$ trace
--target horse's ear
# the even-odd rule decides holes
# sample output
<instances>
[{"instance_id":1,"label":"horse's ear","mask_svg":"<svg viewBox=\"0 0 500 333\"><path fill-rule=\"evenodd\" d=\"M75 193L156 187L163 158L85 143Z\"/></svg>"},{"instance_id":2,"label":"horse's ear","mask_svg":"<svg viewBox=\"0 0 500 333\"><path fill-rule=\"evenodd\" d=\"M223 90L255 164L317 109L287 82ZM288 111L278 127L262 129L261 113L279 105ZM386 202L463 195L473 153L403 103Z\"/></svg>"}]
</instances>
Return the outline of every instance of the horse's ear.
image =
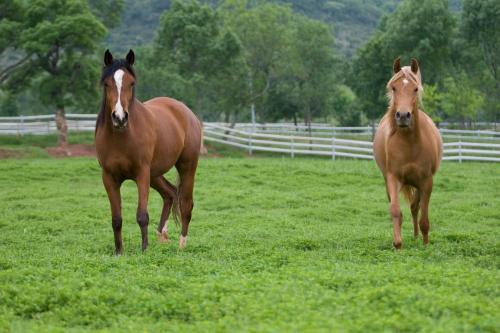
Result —
<instances>
[{"instance_id":1,"label":"horse's ear","mask_svg":"<svg viewBox=\"0 0 500 333\"><path fill-rule=\"evenodd\" d=\"M393 73L395 74L397 73L401 70L401 66L400 57L399 57L395 59L393 65Z\"/></svg>"},{"instance_id":2,"label":"horse's ear","mask_svg":"<svg viewBox=\"0 0 500 333\"><path fill-rule=\"evenodd\" d=\"M113 57L110 51L109 50L108 48L105 52L104 57L104 64L107 66L111 65L113 61Z\"/></svg>"},{"instance_id":3,"label":"horse's ear","mask_svg":"<svg viewBox=\"0 0 500 333\"><path fill-rule=\"evenodd\" d=\"M130 49L126 57L126 60L131 67L134 63L135 59L135 55L132 49Z\"/></svg>"},{"instance_id":4,"label":"horse's ear","mask_svg":"<svg viewBox=\"0 0 500 333\"><path fill-rule=\"evenodd\" d=\"M414 74L417 74L419 69L419 66L418 61L414 58L412 58L411 61L411 69Z\"/></svg>"}]
</instances>

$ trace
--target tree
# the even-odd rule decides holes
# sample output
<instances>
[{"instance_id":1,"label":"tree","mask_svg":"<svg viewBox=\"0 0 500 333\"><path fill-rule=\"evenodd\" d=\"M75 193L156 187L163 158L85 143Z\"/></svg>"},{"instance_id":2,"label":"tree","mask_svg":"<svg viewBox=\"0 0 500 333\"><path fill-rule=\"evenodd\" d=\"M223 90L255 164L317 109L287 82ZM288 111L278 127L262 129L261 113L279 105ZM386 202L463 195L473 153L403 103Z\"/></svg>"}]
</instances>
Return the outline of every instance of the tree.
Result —
<instances>
[{"instance_id":1,"label":"tree","mask_svg":"<svg viewBox=\"0 0 500 333\"><path fill-rule=\"evenodd\" d=\"M181 1L177 0L172 3L171 8L162 15L157 40L154 47L154 58L152 66L157 68L168 65L170 69L175 69L184 82L184 91L181 97L194 105L194 110L202 119L210 114L206 110L210 108L209 104L212 98L214 83L219 82L216 78L223 81L225 74L230 74L234 64L240 54L241 46L236 36L229 30L222 28L217 12L211 6L201 5L197 0ZM224 95L224 90L216 92L220 96Z\"/></svg>"},{"instance_id":2,"label":"tree","mask_svg":"<svg viewBox=\"0 0 500 333\"><path fill-rule=\"evenodd\" d=\"M473 88L468 80L467 75L462 73L455 79L452 77L447 77L443 82L443 95L441 103L443 109L446 115L453 120L457 120L465 124L469 123L469 126L476 121L478 112L483 105L484 101L484 96L477 90Z\"/></svg>"},{"instance_id":3,"label":"tree","mask_svg":"<svg viewBox=\"0 0 500 333\"><path fill-rule=\"evenodd\" d=\"M20 35L18 32L22 29L24 16L21 1L14 0L10 1L0 1L0 53L1 57L0 66L0 84L2 84L8 79L9 75L25 62L29 60L29 55L24 54L18 50L20 39Z\"/></svg>"},{"instance_id":4,"label":"tree","mask_svg":"<svg viewBox=\"0 0 500 333\"><path fill-rule=\"evenodd\" d=\"M329 108L330 96L335 93L335 69L336 61L333 50L334 40L328 26L320 22L305 18L298 15L294 20L296 26L293 38L294 52L297 62L294 66L297 78L300 97L299 102L303 110L303 113L306 124L310 124L312 120L313 116L318 116L324 113ZM294 68L287 69L290 73L294 73Z\"/></svg>"},{"instance_id":5,"label":"tree","mask_svg":"<svg viewBox=\"0 0 500 333\"><path fill-rule=\"evenodd\" d=\"M56 121L59 132L59 146L67 146L67 129L65 113L65 108L69 106L76 106L83 108L93 105L97 97L97 87L95 83L98 77L100 62L93 57L98 45L99 40L105 36L106 29L100 21L92 14L86 1L80 0L33 0L25 10L25 15L20 37L19 48L27 55L28 60L16 68L15 72L11 73L6 81L7 87L11 88L17 86L36 88L42 103L56 107Z\"/></svg>"},{"instance_id":6,"label":"tree","mask_svg":"<svg viewBox=\"0 0 500 333\"><path fill-rule=\"evenodd\" d=\"M424 81L431 84L437 82L440 78L448 73L451 60L451 42L456 36L455 28L456 24L455 19L448 7L448 0L424 0L420 1L404 0L397 8L393 15L388 17L384 30L384 39L386 47L386 54L391 62L400 55L403 59L418 58L420 66L423 70L423 77Z\"/></svg>"},{"instance_id":7,"label":"tree","mask_svg":"<svg viewBox=\"0 0 500 333\"><path fill-rule=\"evenodd\" d=\"M377 118L384 114L388 104L386 96L386 84L391 76L391 68L392 62L389 61L389 57L385 53L386 51L383 38L382 33L378 33L363 47L359 51L357 56L353 61L349 82L358 97L359 104L373 127Z\"/></svg>"},{"instance_id":8,"label":"tree","mask_svg":"<svg viewBox=\"0 0 500 333\"><path fill-rule=\"evenodd\" d=\"M491 91L487 95L490 101L493 117L497 122L500 118L500 36L500 2L496 0L465 0L463 4L462 19L461 29L465 38L474 49L479 51L480 57L488 70L490 78L483 78L480 83L484 90ZM489 81L493 81L493 87L489 88ZM475 66L479 67L476 62L472 62Z\"/></svg>"},{"instance_id":9,"label":"tree","mask_svg":"<svg viewBox=\"0 0 500 333\"><path fill-rule=\"evenodd\" d=\"M448 73L451 61L451 41L456 34L455 29L455 20L452 14L448 9L448 2L444 0L428 0L418 1L404 0L392 15L381 20L376 34L359 50L354 62L350 81L357 95L368 118L372 121L384 114L387 105L385 85L391 76L391 65L394 59L401 56L404 62L415 56L419 61L423 72L423 80L427 83L435 83Z\"/></svg>"},{"instance_id":10,"label":"tree","mask_svg":"<svg viewBox=\"0 0 500 333\"><path fill-rule=\"evenodd\" d=\"M266 102L268 95L271 90L277 91L276 85L280 80L284 67L291 63L293 54L292 48L293 16L291 9L287 7L271 4L264 4L247 9L248 3L244 0L229 0L223 4L221 10L224 21L237 35L241 41L247 73L241 79L247 84L248 100L245 104L250 106L252 122L256 121L256 115L264 119L269 106Z\"/></svg>"},{"instance_id":11,"label":"tree","mask_svg":"<svg viewBox=\"0 0 500 333\"><path fill-rule=\"evenodd\" d=\"M339 85L336 89L333 99L332 104L334 114L336 118L341 126L359 126L361 121L361 113L355 93L346 85Z\"/></svg>"},{"instance_id":12,"label":"tree","mask_svg":"<svg viewBox=\"0 0 500 333\"><path fill-rule=\"evenodd\" d=\"M423 107L423 111L425 111L428 116L439 126L439 123L443 120L442 115L442 108L443 94L439 90L437 85L424 84Z\"/></svg>"}]
</instances>

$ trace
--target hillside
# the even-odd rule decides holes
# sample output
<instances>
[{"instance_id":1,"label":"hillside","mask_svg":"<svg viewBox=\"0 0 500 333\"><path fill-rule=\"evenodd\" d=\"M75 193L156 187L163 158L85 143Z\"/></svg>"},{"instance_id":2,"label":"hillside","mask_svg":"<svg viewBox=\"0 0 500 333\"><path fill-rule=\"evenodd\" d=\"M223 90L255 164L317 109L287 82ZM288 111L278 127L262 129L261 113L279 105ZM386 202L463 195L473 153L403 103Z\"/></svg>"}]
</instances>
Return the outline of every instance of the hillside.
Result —
<instances>
[{"instance_id":1,"label":"hillside","mask_svg":"<svg viewBox=\"0 0 500 333\"><path fill-rule=\"evenodd\" d=\"M294 10L309 17L321 20L330 24L335 34L340 51L348 57L352 56L357 48L369 37L374 30L379 20L384 14L392 12L400 0L339 0L335 1L315 0L270 0L272 2L291 5ZM130 48L136 48L153 40L161 13L170 7L170 0L145 0L138 2L131 0L125 0L126 3L121 26L112 30L107 40L109 47L116 51L123 52ZM248 2L254 4L262 2L257 0ZM211 3L216 1L205 1Z\"/></svg>"}]
</instances>

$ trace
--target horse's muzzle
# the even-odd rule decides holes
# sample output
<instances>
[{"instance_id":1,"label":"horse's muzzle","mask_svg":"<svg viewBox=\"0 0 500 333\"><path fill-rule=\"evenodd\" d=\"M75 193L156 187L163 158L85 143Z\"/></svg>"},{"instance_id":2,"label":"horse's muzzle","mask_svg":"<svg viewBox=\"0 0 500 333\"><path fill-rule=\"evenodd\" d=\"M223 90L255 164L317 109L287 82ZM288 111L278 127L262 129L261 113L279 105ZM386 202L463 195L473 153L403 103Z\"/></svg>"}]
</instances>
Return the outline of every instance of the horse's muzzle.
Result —
<instances>
[{"instance_id":1,"label":"horse's muzzle","mask_svg":"<svg viewBox=\"0 0 500 333\"><path fill-rule=\"evenodd\" d=\"M120 118L117 114L116 112L112 112L112 119L113 127L117 129L124 129L127 127L128 121L128 112L124 112L124 114L123 118Z\"/></svg>"},{"instance_id":2,"label":"horse's muzzle","mask_svg":"<svg viewBox=\"0 0 500 333\"><path fill-rule=\"evenodd\" d=\"M412 117L411 112L403 112L397 111L395 114L395 118L397 126L403 128L411 127L410 126Z\"/></svg>"}]
</instances>

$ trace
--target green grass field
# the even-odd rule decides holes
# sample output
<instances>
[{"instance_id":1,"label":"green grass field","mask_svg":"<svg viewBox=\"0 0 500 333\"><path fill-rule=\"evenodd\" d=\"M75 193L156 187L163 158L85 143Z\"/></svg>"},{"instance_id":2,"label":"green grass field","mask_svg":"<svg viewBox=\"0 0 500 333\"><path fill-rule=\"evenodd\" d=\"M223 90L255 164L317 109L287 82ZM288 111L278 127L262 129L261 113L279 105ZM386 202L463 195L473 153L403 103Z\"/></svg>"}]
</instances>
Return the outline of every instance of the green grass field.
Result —
<instances>
[{"instance_id":1,"label":"green grass field","mask_svg":"<svg viewBox=\"0 0 500 333\"><path fill-rule=\"evenodd\" d=\"M436 178L430 213L431 223L430 245L425 249L420 240L412 241L412 227L408 206L404 206L403 251L392 250L392 231L382 178L373 162L278 158L211 158L201 159L195 193L195 207L186 250L177 248L179 228L170 223L171 243L156 244L155 231L161 209L159 196L155 193L150 198L150 248L143 254L140 250L140 231L135 221L136 189L131 181L122 188L125 254L115 258L108 202L100 178L100 169L95 159L24 158L0 161L0 332L84 332L88 331L145 332L214 332L496 332L500 331L499 265L500 249L500 164L444 163Z\"/></svg>"}]
</instances>

